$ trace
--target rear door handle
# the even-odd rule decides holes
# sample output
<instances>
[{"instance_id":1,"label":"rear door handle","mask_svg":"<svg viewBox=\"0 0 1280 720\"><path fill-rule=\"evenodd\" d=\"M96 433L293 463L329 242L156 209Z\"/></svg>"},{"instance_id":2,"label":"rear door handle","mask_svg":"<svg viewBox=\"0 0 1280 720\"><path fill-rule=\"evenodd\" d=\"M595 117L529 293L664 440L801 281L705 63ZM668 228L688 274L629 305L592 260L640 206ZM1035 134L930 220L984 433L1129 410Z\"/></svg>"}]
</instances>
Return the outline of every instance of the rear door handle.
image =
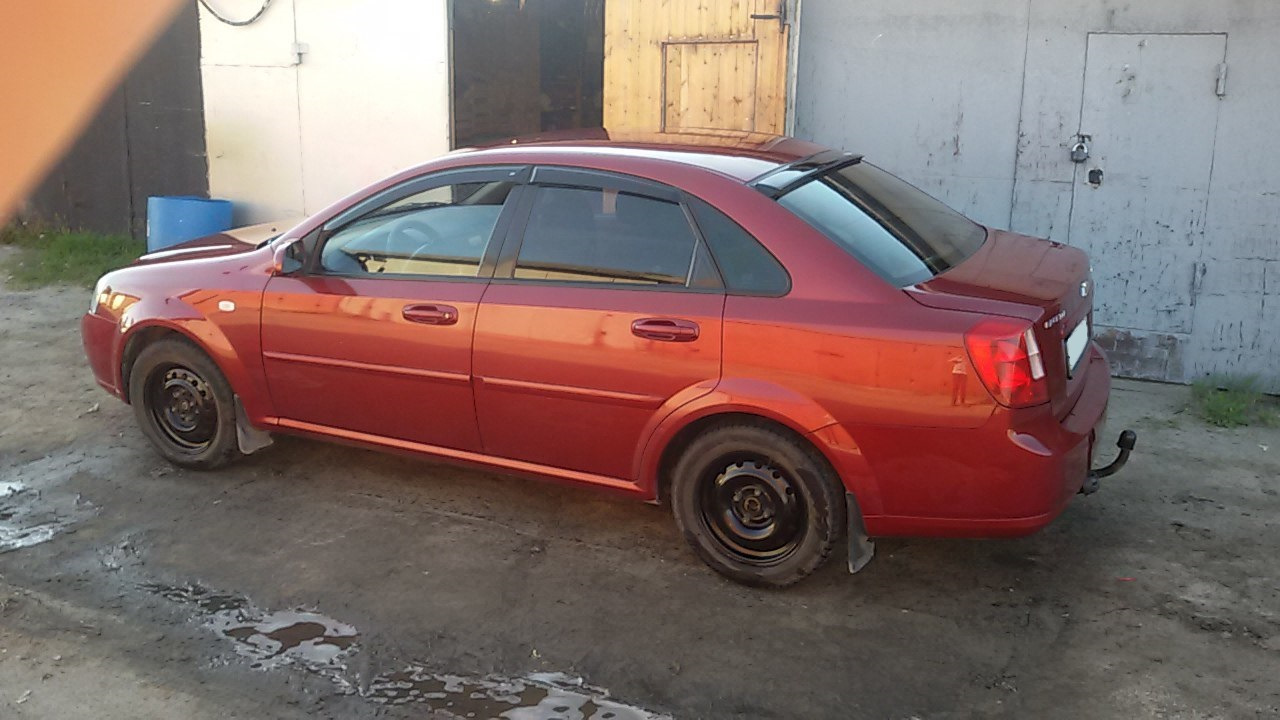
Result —
<instances>
[{"instance_id":1,"label":"rear door handle","mask_svg":"<svg viewBox=\"0 0 1280 720\"><path fill-rule=\"evenodd\" d=\"M632 323L632 333L638 337L663 342L691 342L697 340L700 333L699 326L691 321L680 319L654 318L638 319Z\"/></svg>"},{"instance_id":2,"label":"rear door handle","mask_svg":"<svg viewBox=\"0 0 1280 720\"><path fill-rule=\"evenodd\" d=\"M411 305L404 307L402 314L405 319L411 322L430 325L453 325L458 322L459 314L455 307L447 305L421 304L423 305Z\"/></svg>"}]
</instances>

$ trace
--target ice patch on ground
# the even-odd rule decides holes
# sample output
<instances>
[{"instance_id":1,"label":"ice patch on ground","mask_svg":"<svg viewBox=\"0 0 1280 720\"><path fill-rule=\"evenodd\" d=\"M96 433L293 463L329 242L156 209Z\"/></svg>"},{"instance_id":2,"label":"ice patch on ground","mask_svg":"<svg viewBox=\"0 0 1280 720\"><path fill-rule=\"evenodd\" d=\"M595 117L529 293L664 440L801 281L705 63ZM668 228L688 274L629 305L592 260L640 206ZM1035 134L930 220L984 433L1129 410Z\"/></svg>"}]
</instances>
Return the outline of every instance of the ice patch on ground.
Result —
<instances>
[{"instance_id":1,"label":"ice patch on ground","mask_svg":"<svg viewBox=\"0 0 1280 720\"><path fill-rule=\"evenodd\" d=\"M61 486L79 471L80 457L73 454L68 458L43 458L34 462L6 470L0 481L0 553L31 547L48 541L94 513L94 506L73 493L62 490Z\"/></svg>"}]
</instances>

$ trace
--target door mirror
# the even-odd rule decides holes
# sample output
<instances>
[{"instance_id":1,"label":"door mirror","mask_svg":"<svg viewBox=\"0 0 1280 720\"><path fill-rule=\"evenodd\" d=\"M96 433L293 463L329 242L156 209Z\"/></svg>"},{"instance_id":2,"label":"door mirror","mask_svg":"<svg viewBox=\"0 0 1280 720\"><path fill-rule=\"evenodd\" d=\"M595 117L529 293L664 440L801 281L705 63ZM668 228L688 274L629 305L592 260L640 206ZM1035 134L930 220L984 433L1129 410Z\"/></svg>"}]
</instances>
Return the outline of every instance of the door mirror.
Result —
<instances>
[{"instance_id":1,"label":"door mirror","mask_svg":"<svg viewBox=\"0 0 1280 720\"><path fill-rule=\"evenodd\" d=\"M273 275L286 275L301 270L303 263L299 256L301 247L301 238L297 238L283 241L275 245L273 249Z\"/></svg>"}]
</instances>

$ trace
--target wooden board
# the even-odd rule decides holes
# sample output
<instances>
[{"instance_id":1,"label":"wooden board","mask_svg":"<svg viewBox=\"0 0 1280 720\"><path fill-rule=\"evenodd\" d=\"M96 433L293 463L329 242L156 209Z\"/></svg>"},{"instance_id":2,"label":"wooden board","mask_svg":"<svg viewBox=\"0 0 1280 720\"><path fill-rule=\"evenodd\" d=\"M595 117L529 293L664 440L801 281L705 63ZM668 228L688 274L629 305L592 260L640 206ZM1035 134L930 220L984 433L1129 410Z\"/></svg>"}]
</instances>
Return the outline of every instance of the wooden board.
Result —
<instances>
[{"instance_id":1,"label":"wooden board","mask_svg":"<svg viewBox=\"0 0 1280 720\"><path fill-rule=\"evenodd\" d=\"M718 129L781 134L785 126L788 26L777 19L753 19L751 15L777 15L785 0L606 0L605 9L604 118L608 130L675 132Z\"/></svg>"}]
</instances>

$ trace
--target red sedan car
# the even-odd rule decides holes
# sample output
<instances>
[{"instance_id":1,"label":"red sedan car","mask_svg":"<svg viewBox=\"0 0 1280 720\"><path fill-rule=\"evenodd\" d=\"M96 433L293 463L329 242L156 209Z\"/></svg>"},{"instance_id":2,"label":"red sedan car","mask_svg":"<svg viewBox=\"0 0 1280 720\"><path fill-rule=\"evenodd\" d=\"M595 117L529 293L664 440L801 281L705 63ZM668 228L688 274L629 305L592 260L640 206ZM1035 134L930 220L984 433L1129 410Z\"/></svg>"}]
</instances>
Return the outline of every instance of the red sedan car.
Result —
<instances>
[{"instance_id":1,"label":"red sedan car","mask_svg":"<svg viewBox=\"0 0 1280 720\"><path fill-rule=\"evenodd\" d=\"M1117 465L1090 471L1111 388L1107 360L1091 339L1092 287L1088 257L1079 249L982 227L860 157L780 136L662 136L538 141L454 153L361 190L279 236L254 245L227 233L149 255L102 278L81 328L96 381L135 408L142 430L163 456L184 467L212 468L269 444L271 432L307 435L604 488L671 506L680 529L701 559L729 578L758 585L786 586L818 568L845 537L852 571L864 566L881 536L1017 536L1037 531L1124 462L1135 438L1125 432Z\"/></svg>"}]
</instances>

